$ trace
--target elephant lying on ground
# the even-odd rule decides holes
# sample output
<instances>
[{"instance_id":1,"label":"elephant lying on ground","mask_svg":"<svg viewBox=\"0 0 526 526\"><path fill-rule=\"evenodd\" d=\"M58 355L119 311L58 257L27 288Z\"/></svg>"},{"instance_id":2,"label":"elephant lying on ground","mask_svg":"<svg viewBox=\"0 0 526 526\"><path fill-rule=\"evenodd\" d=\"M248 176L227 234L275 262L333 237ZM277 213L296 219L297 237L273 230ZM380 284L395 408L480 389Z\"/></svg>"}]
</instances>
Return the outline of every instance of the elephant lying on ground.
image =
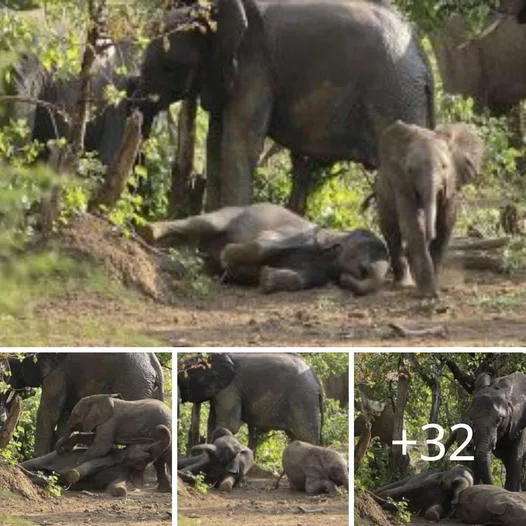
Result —
<instances>
[{"instance_id":1,"label":"elephant lying on ground","mask_svg":"<svg viewBox=\"0 0 526 526\"><path fill-rule=\"evenodd\" d=\"M256 430L282 430L292 439L299 439L318 444L321 442L321 435L323 403L323 391L319 380L315 373L301 357L294 354L278 353L212 353L208 356L196 356L178 361L178 385L182 402L199 403L210 400L210 409L208 421L208 436L209 442L214 428L223 427L236 434L243 422L249 426L249 448L254 452L256 448Z\"/></svg>"},{"instance_id":2,"label":"elephant lying on ground","mask_svg":"<svg viewBox=\"0 0 526 526\"><path fill-rule=\"evenodd\" d=\"M483 158L483 144L473 127L462 123L443 125L435 131L397 121L382 133L379 146L380 166L376 184L376 195L380 226L388 247L395 283L406 283L409 279L407 264L402 252L402 243L406 242L406 252L419 295L436 297L439 293L438 270L451 236L456 219L458 204L458 192L463 185L473 180L481 169Z\"/></svg>"},{"instance_id":3,"label":"elephant lying on ground","mask_svg":"<svg viewBox=\"0 0 526 526\"><path fill-rule=\"evenodd\" d=\"M171 447L171 432L165 425L159 425L152 431L152 442L129 445L122 449L112 448L108 453L90 460L84 460L87 449L78 447L72 450L61 453L54 451L45 455L23 462L21 466L27 470L60 473L62 481L73 489L104 490L115 496L125 496L130 489L143 487L144 472L148 464L156 461L165 451ZM78 444L88 445L96 436L92 433L72 435L70 447Z\"/></svg>"},{"instance_id":4,"label":"elephant lying on ground","mask_svg":"<svg viewBox=\"0 0 526 526\"><path fill-rule=\"evenodd\" d=\"M252 201L252 176L267 135L299 157L304 156L326 165L344 159L362 162L368 166L377 166L377 143L382 130L397 119L430 127L434 127L433 86L432 72L425 55L410 27L395 10L371 2L343 0L261 1L257 0L219 0L211 20L209 13L193 6L173 9L162 26L165 33L152 40L146 52L141 71L141 82L137 97L147 125L155 113L184 98L199 95L202 105L210 114L207 142L207 211L230 205L246 205Z\"/></svg>"},{"instance_id":5,"label":"elephant lying on ground","mask_svg":"<svg viewBox=\"0 0 526 526\"><path fill-rule=\"evenodd\" d=\"M95 353L74 352L70 353L25 353L21 361L17 355L10 355L8 359L10 374L5 380L13 390L18 391L33 387L42 387L42 393L38 410L35 434L35 456L40 456L52 450L58 436L63 434L67 419L71 410L82 397L103 392L119 392L126 400L135 400L147 398L164 399L163 390L163 374L161 366L154 353L136 352L114 353Z\"/></svg>"},{"instance_id":6,"label":"elephant lying on ground","mask_svg":"<svg viewBox=\"0 0 526 526\"><path fill-rule=\"evenodd\" d=\"M384 243L372 233L365 230L342 232L321 229L312 223L281 206L268 203L261 203L242 207L227 207L214 212L179 220L150 223L143 231L145 238L152 242L168 236L177 236L186 240L196 241L209 260L212 272L224 273L229 281L245 284L259 284L265 293L280 290L295 290L324 285L332 281L360 296L375 291L383 284L388 267L388 255Z\"/></svg>"},{"instance_id":7,"label":"elephant lying on ground","mask_svg":"<svg viewBox=\"0 0 526 526\"><path fill-rule=\"evenodd\" d=\"M390 498L396 501L404 499L408 502L409 511L420 513L427 520L437 521L449 514L453 505L457 504L462 491L473 485L473 477L470 469L462 465L458 465L448 471L436 472L427 472L408 477L375 490L374 494L382 499ZM392 504L384 503L384 507L390 508Z\"/></svg>"},{"instance_id":8,"label":"elephant lying on ground","mask_svg":"<svg viewBox=\"0 0 526 526\"><path fill-rule=\"evenodd\" d=\"M110 451L114 444L131 444L153 440L153 433L157 425L163 425L170 429L172 422L170 409L162 401L151 399L128 401L124 400L118 395L99 394L82 398L74 407L69 418L65 435L56 443L56 451L60 453L69 447L71 435L74 431L91 432L96 433L93 442L82 456L82 460L86 461L106 455ZM170 491L171 487L165 467L171 468L171 448L167 448L155 462L158 482L160 491Z\"/></svg>"},{"instance_id":9,"label":"elephant lying on ground","mask_svg":"<svg viewBox=\"0 0 526 526\"><path fill-rule=\"evenodd\" d=\"M470 524L478 524L496 526L521 526L526 523L526 493L511 492L499 487L487 485L478 485L466 489L460 493L455 515L464 522Z\"/></svg>"},{"instance_id":10,"label":"elephant lying on ground","mask_svg":"<svg viewBox=\"0 0 526 526\"><path fill-rule=\"evenodd\" d=\"M310 495L325 493L336 495L338 486L349 487L349 472L346 460L340 453L329 448L318 446L297 440L295 440L284 449L282 457L283 472L275 484L277 488L283 475L286 474L289 481L290 489L298 491L304 491Z\"/></svg>"},{"instance_id":11,"label":"elephant lying on ground","mask_svg":"<svg viewBox=\"0 0 526 526\"><path fill-rule=\"evenodd\" d=\"M212 434L211 443L194 446L191 450L191 457L178 459L178 470L183 477L185 473L204 473L206 482L213 485L223 491L231 491L234 486L244 484L248 472L254 463L253 452L247 447L241 444L231 432L224 428L217 428Z\"/></svg>"}]
</instances>

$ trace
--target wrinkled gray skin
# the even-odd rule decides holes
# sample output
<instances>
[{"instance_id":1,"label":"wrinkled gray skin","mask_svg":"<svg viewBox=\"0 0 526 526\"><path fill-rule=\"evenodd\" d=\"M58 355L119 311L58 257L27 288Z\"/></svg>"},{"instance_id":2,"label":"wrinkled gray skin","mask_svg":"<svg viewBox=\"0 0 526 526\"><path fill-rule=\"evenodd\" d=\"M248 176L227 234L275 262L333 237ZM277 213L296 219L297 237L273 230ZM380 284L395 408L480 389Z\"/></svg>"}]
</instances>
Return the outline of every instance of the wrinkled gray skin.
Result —
<instances>
[{"instance_id":1,"label":"wrinkled gray skin","mask_svg":"<svg viewBox=\"0 0 526 526\"><path fill-rule=\"evenodd\" d=\"M275 429L285 431L291 439L299 439L317 444L321 442L323 395L322 387L315 373L302 358L293 354L275 353L213 353L208 357L200 356L184 360L179 363L178 382L182 402L199 402L210 401L210 409L208 422L208 436L210 440L214 428L223 427L236 434L243 422L247 424L249 429L249 449L256 451L256 429L266 431Z\"/></svg>"},{"instance_id":2,"label":"wrinkled gray skin","mask_svg":"<svg viewBox=\"0 0 526 526\"><path fill-rule=\"evenodd\" d=\"M409 511L418 512L427 520L436 521L448 515L452 507L457 504L462 493L465 489L473 486L473 475L470 469L461 464L447 471L437 472L427 472L412 476L377 489L374 493L383 499L391 498L396 501L407 500ZM391 508L393 504L385 503L384 507Z\"/></svg>"},{"instance_id":3,"label":"wrinkled gray skin","mask_svg":"<svg viewBox=\"0 0 526 526\"><path fill-rule=\"evenodd\" d=\"M455 516L461 519L464 523L497 526L519 526L525 524L526 512L526 493L513 493L502 488L488 485L479 485L466 489L459 495L459 502L456 508Z\"/></svg>"},{"instance_id":4,"label":"wrinkled gray skin","mask_svg":"<svg viewBox=\"0 0 526 526\"><path fill-rule=\"evenodd\" d=\"M378 290L384 282L389 265L387 251L383 241L366 230L344 232L321 229L312 223L281 206L268 203L259 203L241 207L226 207L214 212L179 220L150 223L144 230L144 236L151 241L177 236L181 239L197 242L201 250L208 258L211 271L224 274L226 279L232 282L244 284L259 284L264 292L272 292L282 290L298 290L334 282L358 295L364 295Z\"/></svg>"},{"instance_id":5,"label":"wrinkled gray skin","mask_svg":"<svg viewBox=\"0 0 526 526\"><path fill-rule=\"evenodd\" d=\"M27 470L32 471L55 472L60 474L62 479L71 489L104 490L115 496L125 496L130 489L142 487L145 470L148 464L156 461L171 445L171 434L169 429L163 425L155 427L153 434L154 442L129 445L122 449L113 448L104 455L84 462L85 447L78 447L60 454L55 451L42 456L25 461L21 465ZM77 444L87 445L92 443L94 437L93 433L84 434L80 433L72 436L67 449Z\"/></svg>"},{"instance_id":6,"label":"wrinkled gray skin","mask_svg":"<svg viewBox=\"0 0 526 526\"><path fill-rule=\"evenodd\" d=\"M377 166L377 143L382 130L397 119L432 127L434 123L432 72L408 24L394 11L376 3L348 0L257 1L253 0L218 0L217 5L217 33L202 19L193 29L176 32L171 30L191 15L188 7L174 10L166 25L170 45L165 47L163 37L153 40L146 52L141 72L141 87L137 95L156 94L157 101L138 105L145 115L145 128L155 114L173 102L194 94L200 94L202 105L210 114L207 144L207 211L224 206L248 204L252 198L252 176L261 153L265 136L288 148L297 156L304 156L326 165L344 159L359 161L370 167Z\"/></svg>"},{"instance_id":7,"label":"wrinkled gray skin","mask_svg":"<svg viewBox=\"0 0 526 526\"><path fill-rule=\"evenodd\" d=\"M178 469L182 474L188 473L196 474L200 472L206 475L206 482L215 486L224 491L229 491L236 485L243 486L248 472L254 463L253 452L247 447L241 444L231 432L224 428L218 428L212 432L211 443L194 446L191 450L191 456L186 458L178 458Z\"/></svg>"},{"instance_id":8,"label":"wrinkled gray skin","mask_svg":"<svg viewBox=\"0 0 526 526\"><path fill-rule=\"evenodd\" d=\"M295 440L284 449L282 457L282 464L284 472L276 483L276 488L284 473L289 481L290 489L297 491L304 491L310 495L325 493L332 495L337 494L337 486L344 486L348 491L349 483L349 470L345 458L339 453L329 448L314 445L303 441Z\"/></svg>"},{"instance_id":9,"label":"wrinkled gray skin","mask_svg":"<svg viewBox=\"0 0 526 526\"><path fill-rule=\"evenodd\" d=\"M434 297L439 295L438 269L446 250L456 220L459 189L465 184L473 180L480 171L483 159L483 144L473 127L460 123L441 126L434 131L398 121L387 129L380 139L380 167L376 185L377 204L381 230L386 241L391 259L395 283L406 284L409 280L407 265L401 248L406 244L406 253L419 295Z\"/></svg>"},{"instance_id":10,"label":"wrinkled gray skin","mask_svg":"<svg viewBox=\"0 0 526 526\"><path fill-rule=\"evenodd\" d=\"M135 352L115 353L94 353L73 352L69 353L27 353L22 360L15 356L8 357L11 375L5 379L13 389L18 390L33 387L43 387L37 415L34 456L41 456L52 450L58 436L63 434L67 419L74 406L82 397L105 392L119 392L126 400L134 400L146 398L164 399L163 390L163 374L161 366L154 353Z\"/></svg>"},{"instance_id":11,"label":"wrinkled gray skin","mask_svg":"<svg viewBox=\"0 0 526 526\"><path fill-rule=\"evenodd\" d=\"M68 448L71 435L74 431L95 432L95 436L93 442L85 452L82 458L86 461L103 456L109 452L114 444L132 444L154 439L154 432L157 425L163 425L172 430L171 412L167 405L158 400L150 399L131 401L121 399L120 395L98 394L82 398L74 407L68 420L66 432L56 445L56 451L60 453ZM166 471L166 467L171 468L171 448L169 448L154 462L160 491L171 491L171 486Z\"/></svg>"},{"instance_id":12,"label":"wrinkled gray skin","mask_svg":"<svg viewBox=\"0 0 526 526\"><path fill-rule=\"evenodd\" d=\"M124 65L131 71L136 70L134 64L137 54L130 42L121 42L105 51L104 55L95 62L92 84L93 101L98 106L94 116L88 123L86 131L85 146L86 151L96 151L103 164L108 165L118 150L121 143L128 109L126 102L122 102L116 106L107 104L104 100L104 89L112 83L120 90L125 90L130 94L134 91L136 84L136 77L118 75L117 70ZM70 112L75 108L80 86L78 78L65 80L56 78L55 73L44 68L37 57L29 53L22 53L17 63L11 69L11 83L3 88L8 94L42 100L65 109ZM38 105L18 102L11 105L5 118L5 122L10 118L27 118L32 138L46 144L48 140L69 136L70 132L69 125L60 113ZM50 153L46 147L40 156L40 160L47 160Z\"/></svg>"},{"instance_id":13,"label":"wrinkled gray skin","mask_svg":"<svg viewBox=\"0 0 526 526\"><path fill-rule=\"evenodd\" d=\"M516 372L512 374L491 380L486 374L486 381L478 386L474 393L467 415L473 430L473 441L475 448L475 483L493 484L490 467L492 452L503 461L506 471L505 489L512 491L521 491L521 469L526 456L526 374Z\"/></svg>"}]
</instances>

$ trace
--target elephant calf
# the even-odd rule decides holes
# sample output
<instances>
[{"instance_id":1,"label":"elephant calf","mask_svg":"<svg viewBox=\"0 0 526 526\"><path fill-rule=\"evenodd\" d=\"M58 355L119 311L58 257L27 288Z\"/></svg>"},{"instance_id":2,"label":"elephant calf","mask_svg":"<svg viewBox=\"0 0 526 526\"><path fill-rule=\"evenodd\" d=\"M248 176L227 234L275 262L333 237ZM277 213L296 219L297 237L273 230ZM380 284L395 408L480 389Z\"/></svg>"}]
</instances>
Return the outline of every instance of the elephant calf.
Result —
<instances>
[{"instance_id":1,"label":"elephant calf","mask_svg":"<svg viewBox=\"0 0 526 526\"><path fill-rule=\"evenodd\" d=\"M121 497L125 496L130 488L140 488L143 484L144 472L147 465L157 460L171 445L171 432L165 425L159 425L154 429L153 436L154 442L129 445L122 449L113 448L105 455L87 461L83 460L87 448L83 447L61 453L53 452L26 461L21 464L26 470L33 471L56 472L60 474L62 480L74 489L86 489L93 490L104 489L112 495ZM71 437L69 445L80 444L86 444L93 441L95 433L80 433Z\"/></svg>"},{"instance_id":2,"label":"elephant calf","mask_svg":"<svg viewBox=\"0 0 526 526\"><path fill-rule=\"evenodd\" d=\"M406 252L419 294L423 296L438 296L439 290L437 272L453 230L457 213L459 189L474 178L481 169L483 158L483 143L472 127L462 123L443 125L434 131L399 121L386 128L380 139L379 146L380 167L375 189L381 231L386 241L392 265L395 283L403 283L409 280L407 264L402 254L402 243L406 242Z\"/></svg>"},{"instance_id":3,"label":"elephant calf","mask_svg":"<svg viewBox=\"0 0 526 526\"><path fill-rule=\"evenodd\" d=\"M247 447L241 444L231 432L224 428L218 428L212 433L211 443L194 446L191 450L191 457L178 460L178 470L183 477L186 472L196 474L200 472L206 475L206 482L217 487L222 491L231 491L235 485L244 485L246 475L254 463L253 452Z\"/></svg>"},{"instance_id":4,"label":"elephant calf","mask_svg":"<svg viewBox=\"0 0 526 526\"><path fill-rule=\"evenodd\" d=\"M161 424L172 430L171 411L164 403L158 400L148 399L133 401L122 400L119 394L98 394L82 398L74 407L68 420L66 434L56 443L56 451L60 453L70 446L71 434L76 431L90 432L94 431L95 435L92 443L84 453L82 459L86 461L103 456L109 452L114 444L131 444L154 440L154 429ZM171 448L167 448L154 463L159 484L159 491L171 491L171 485L166 472L167 465L171 470Z\"/></svg>"},{"instance_id":5,"label":"elephant calf","mask_svg":"<svg viewBox=\"0 0 526 526\"><path fill-rule=\"evenodd\" d=\"M522 526L526 524L526 493L511 492L499 487L488 485L478 485L466 489L460 493L458 505L457 504L455 515L465 523L498 526Z\"/></svg>"},{"instance_id":6,"label":"elephant calf","mask_svg":"<svg viewBox=\"0 0 526 526\"><path fill-rule=\"evenodd\" d=\"M426 520L437 521L449 514L452 506L456 504L462 491L473 486L473 474L469 468L459 465L447 471L439 472L427 472L408 477L380 488L373 493L382 499L390 498L396 501L404 499L408 502L409 511L422 513ZM391 507L391 504L384 504L384 507Z\"/></svg>"},{"instance_id":7,"label":"elephant calf","mask_svg":"<svg viewBox=\"0 0 526 526\"><path fill-rule=\"evenodd\" d=\"M309 495L313 495L326 492L331 495L336 495L336 486L344 486L347 490L349 486L349 476L347 462L341 454L329 448L313 445L303 441L295 440L284 449L282 458L283 472L276 484L278 488L282 475L287 474L291 490L304 491Z\"/></svg>"},{"instance_id":8,"label":"elephant calf","mask_svg":"<svg viewBox=\"0 0 526 526\"><path fill-rule=\"evenodd\" d=\"M264 292L289 291L321 286L334 281L359 296L375 291L383 284L388 267L388 253L383 241L367 230L344 232L325 230L283 207L269 203L259 203L247 206L226 207L214 212L178 220L152 223L143 228L143 235L149 242L174 236L187 240L196 241L208 259L210 270L223 275L229 281L240 284L259 285Z\"/></svg>"}]
</instances>

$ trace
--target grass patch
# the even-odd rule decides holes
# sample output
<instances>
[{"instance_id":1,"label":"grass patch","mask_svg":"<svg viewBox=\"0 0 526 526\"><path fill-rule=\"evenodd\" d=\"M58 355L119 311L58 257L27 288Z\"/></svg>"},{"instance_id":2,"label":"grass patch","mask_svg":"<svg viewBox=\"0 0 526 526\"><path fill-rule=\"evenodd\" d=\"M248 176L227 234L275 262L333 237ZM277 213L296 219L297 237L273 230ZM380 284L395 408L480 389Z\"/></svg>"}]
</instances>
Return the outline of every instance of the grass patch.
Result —
<instances>
[{"instance_id":1,"label":"grass patch","mask_svg":"<svg viewBox=\"0 0 526 526\"><path fill-rule=\"evenodd\" d=\"M191 519L181 516L183 515L178 514L178 525L181 526L199 526L202 522L198 519Z\"/></svg>"},{"instance_id":2,"label":"grass patch","mask_svg":"<svg viewBox=\"0 0 526 526\"><path fill-rule=\"evenodd\" d=\"M0 523L4 526L31 526L36 524L35 522L19 517L4 514L0 514Z\"/></svg>"},{"instance_id":3,"label":"grass patch","mask_svg":"<svg viewBox=\"0 0 526 526\"><path fill-rule=\"evenodd\" d=\"M508 309L520 306L524 303L523 295L515 292L510 292L497 295L483 295L472 302L472 306L480 307L484 309Z\"/></svg>"}]
</instances>

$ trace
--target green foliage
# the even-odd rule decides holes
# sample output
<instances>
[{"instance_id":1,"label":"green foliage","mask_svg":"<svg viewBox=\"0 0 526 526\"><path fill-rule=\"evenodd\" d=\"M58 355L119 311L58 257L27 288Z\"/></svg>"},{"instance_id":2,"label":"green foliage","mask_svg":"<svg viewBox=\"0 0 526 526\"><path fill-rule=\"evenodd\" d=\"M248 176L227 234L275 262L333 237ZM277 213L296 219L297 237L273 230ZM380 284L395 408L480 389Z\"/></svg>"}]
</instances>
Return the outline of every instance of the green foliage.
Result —
<instances>
[{"instance_id":1,"label":"green foliage","mask_svg":"<svg viewBox=\"0 0 526 526\"><path fill-rule=\"evenodd\" d=\"M386 499L396 507L395 517L401 522L406 524L411 522L411 513L408 508L408 503L404 498L400 501L395 501L390 498Z\"/></svg>"},{"instance_id":2,"label":"green foliage","mask_svg":"<svg viewBox=\"0 0 526 526\"><path fill-rule=\"evenodd\" d=\"M185 269L185 273L184 284L188 293L192 294L198 297L204 297L209 295L212 284L212 280L208 275L204 273L204 262L194 249L187 247L181 247L177 248L170 248L170 258L175 261L180 263Z\"/></svg>"},{"instance_id":3,"label":"green foliage","mask_svg":"<svg viewBox=\"0 0 526 526\"><path fill-rule=\"evenodd\" d=\"M202 495L206 495L208 492L209 487L205 481L205 476L203 473L199 473L195 476L196 480L194 486L194 488L198 493Z\"/></svg>"}]
</instances>

